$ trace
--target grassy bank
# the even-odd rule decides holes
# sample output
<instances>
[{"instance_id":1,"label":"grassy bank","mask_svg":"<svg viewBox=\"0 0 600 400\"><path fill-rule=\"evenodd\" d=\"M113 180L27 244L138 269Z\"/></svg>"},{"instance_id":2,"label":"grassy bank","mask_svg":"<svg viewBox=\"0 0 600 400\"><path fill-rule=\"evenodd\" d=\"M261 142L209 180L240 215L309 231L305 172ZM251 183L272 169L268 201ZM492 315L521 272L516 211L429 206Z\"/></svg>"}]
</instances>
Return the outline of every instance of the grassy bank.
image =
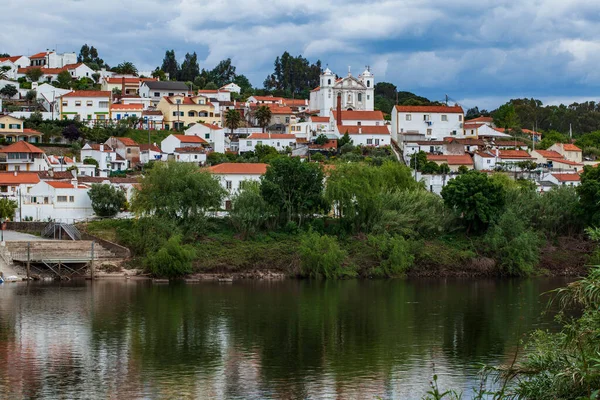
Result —
<instances>
[{"instance_id":1,"label":"grassy bank","mask_svg":"<svg viewBox=\"0 0 600 400\"><path fill-rule=\"evenodd\" d=\"M291 277L303 276L301 246L305 232L274 232L263 234L244 240L229 227L226 220L212 221L212 232L191 243L194 249L193 273L247 273L255 271L277 271ZM505 273L498 265L497 260L487 257L485 244L480 240L456 234L429 240L407 240L408 254L414 259L409 268L395 275L421 277L464 276L501 276ZM580 238L564 237L541 244L539 261L533 271L533 275L579 275L585 272L595 247L593 243ZM344 255L342 265L355 276L360 278L385 277L381 269L386 260L381 257L381 249L374 245L367 236L341 236L337 240ZM82 225L81 229L102 238L132 248L132 222L124 220L103 220ZM136 267L144 267L144 254L136 253L134 246L131 264Z\"/></svg>"}]
</instances>

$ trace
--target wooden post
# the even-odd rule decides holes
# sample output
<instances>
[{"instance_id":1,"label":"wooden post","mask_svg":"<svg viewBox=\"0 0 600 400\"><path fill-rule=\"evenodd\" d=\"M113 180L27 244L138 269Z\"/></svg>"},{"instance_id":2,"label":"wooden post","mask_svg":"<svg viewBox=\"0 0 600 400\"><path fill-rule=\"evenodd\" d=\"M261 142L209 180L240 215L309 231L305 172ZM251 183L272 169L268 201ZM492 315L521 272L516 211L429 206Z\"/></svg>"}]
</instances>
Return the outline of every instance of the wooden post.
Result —
<instances>
[{"instance_id":1,"label":"wooden post","mask_svg":"<svg viewBox=\"0 0 600 400\"><path fill-rule=\"evenodd\" d=\"M59 279L62 280L61 266L61 262L59 259L58 265L58 269Z\"/></svg>"},{"instance_id":2,"label":"wooden post","mask_svg":"<svg viewBox=\"0 0 600 400\"><path fill-rule=\"evenodd\" d=\"M91 280L94 280L94 246L95 242L93 241L92 240L91 247L91 257L90 266L91 276Z\"/></svg>"},{"instance_id":3,"label":"wooden post","mask_svg":"<svg viewBox=\"0 0 600 400\"><path fill-rule=\"evenodd\" d=\"M27 260L26 269L27 279L29 283L30 277L30 242L28 242L27 247Z\"/></svg>"}]
</instances>

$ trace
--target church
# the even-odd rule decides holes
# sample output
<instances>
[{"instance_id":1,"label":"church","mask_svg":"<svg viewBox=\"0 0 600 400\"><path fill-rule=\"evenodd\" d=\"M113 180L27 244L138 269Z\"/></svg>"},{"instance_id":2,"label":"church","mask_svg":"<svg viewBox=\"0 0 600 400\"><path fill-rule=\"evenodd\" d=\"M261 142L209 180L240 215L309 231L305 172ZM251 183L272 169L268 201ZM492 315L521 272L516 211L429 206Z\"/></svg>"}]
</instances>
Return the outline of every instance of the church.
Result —
<instances>
[{"instance_id":1,"label":"church","mask_svg":"<svg viewBox=\"0 0 600 400\"><path fill-rule=\"evenodd\" d=\"M330 116L330 110L336 108L338 94L341 94L341 102L343 110L361 111L374 111L374 76L371 72L368 66L363 73L357 78L351 75L350 68L347 77L336 79L336 75L328 68L320 75L320 86L312 90L310 94L310 107L311 111L319 111L319 116L326 117Z\"/></svg>"}]
</instances>

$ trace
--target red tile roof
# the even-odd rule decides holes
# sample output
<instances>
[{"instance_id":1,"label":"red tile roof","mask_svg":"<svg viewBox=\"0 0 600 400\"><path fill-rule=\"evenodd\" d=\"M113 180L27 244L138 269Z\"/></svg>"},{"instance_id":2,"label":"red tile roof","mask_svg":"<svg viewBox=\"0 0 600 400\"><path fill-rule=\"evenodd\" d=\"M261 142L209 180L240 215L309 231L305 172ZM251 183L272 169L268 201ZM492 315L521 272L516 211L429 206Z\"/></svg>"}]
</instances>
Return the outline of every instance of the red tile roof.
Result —
<instances>
[{"instance_id":1,"label":"red tile roof","mask_svg":"<svg viewBox=\"0 0 600 400\"><path fill-rule=\"evenodd\" d=\"M488 152L484 152L478 151L474 153L483 158L493 158L496 157L492 154Z\"/></svg>"},{"instance_id":2,"label":"red tile roof","mask_svg":"<svg viewBox=\"0 0 600 400\"><path fill-rule=\"evenodd\" d=\"M249 138L246 139L253 140L278 139L280 139L287 140L287 139L296 141L296 139L295 135L291 134L279 134L259 133L254 133L247 137Z\"/></svg>"},{"instance_id":3,"label":"red tile roof","mask_svg":"<svg viewBox=\"0 0 600 400\"><path fill-rule=\"evenodd\" d=\"M199 95L201 93L217 93L220 91L218 90L211 90L205 89L203 90L198 90Z\"/></svg>"},{"instance_id":4,"label":"red tile roof","mask_svg":"<svg viewBox=\"0 0 600 400\"><path fill-rule=\"evenodd\" d=\"M23 56L11 56L9 57L4 57L0 58L0 62L10 61L14 63L15 62Z\"/></svg>"},{"instance_id":5,"label":"red tile roof","mask_svg":"<svg viewBox=\"0 0 600 400\"><path fill-rule=\"evenodd\" d=\"M399 112L413 112L436 113L456 113L463 114L464 112L461 106L400 106L398 105L394 108Z\"/></svg>"},{"instance_id":6,"label":"red tile roof","mask_svg":"<svg viewBox=\"0 0 600 400\"><path fill-rule=\"evenodd\" d=\"M263 163L225 163L209 167L209 171L214 174L238 174L257 175L261 175L265 174L268 165Z\"/></svg>"},{"instance_id":7,"label":"red tile roof","mask_svg":"<svg viewBox=\"0 0 600 400\"><path fill-rule=\"evenodd\" d=\"M462 155L437 155L427 154L427 160L430 161L444 162L450 165L473 165L473 161L470 155L466 154Z\"/></svg>"},{"instance_id":8,"label":"red tile roof","mask_svg":"<svg viewBox=\"0 0 600 400\"><path fill-rule=\"evenodd\" d=\"M66 94L61 97L106 97L110 98L111 96L111 92L109 91L85 91L81 90L83 91L74 91Z\"/></svg>"},{"instance_id":9,"label":"red tile roof","mask_svg":"<svg viewBox=\"0 0 600 400\"><path fill-rule=\"evenodd\" d=\"M349 135L367 134L378 135L391 135L387 127L383 125L376 126L372 126L342 125L338 125L337 127L340 134L342 135L348 132Z\"/></svg>"},{"instance_id":10,"label":"red tile roof","mask_svg":"<svg viewBox=\"0 0 600 400\"><path fill-rule=\"evenodd\" d=\"M562 158L562 155L559 153L555 151L547 150L535 150L538 154L545 158Z\"/></svg>"},{"instance_id":11,"label":"red tile roof","mask_svg":"<svg viewBox=\"0 0 600 400\"><path fill-rule=\"evenodd\" d=\"M342 120L379 120L383 121L384 119L383 113L380 111L342 111ZM334 110L333 112L335 117L337 112Z\"/></svg>"},{"instance_id":12,"label":"red tile roof","mask_svg":"<svg viewBox=\"0 0 600 400\"><path fill-rule=\"evenodd\" d=\"M493 118L491 117L486 117L480 116L482 117L479 117L471 119L465 121L465 123L493 123Z\"/></svg>"},{"instance_id":13,"label":"red tile roof","mask_svg":"<svg viewBox=\"0 0 600 400\"><path fill-rule=\"evenodd\" d=\"M41 53L37 53L29 57L31 59L44 58L49 53L55 53L53 52L39 52Z\"/></svg>"},{"instance_id":14,"label":"red tile roof","mask_svg":"<svg viewBox=\"0 0 600 400\"><path fill-rule=\"evenodd\" d=\"M532 158L528 152L523 150L499 150L499 157L504 159L505 158L509 159L522 158L527 159Z\"/></svg>"},{"instance_id":15,"label":"red tile roof","mask_svg":"<svg viewBox=\"0 0 600 400\"><path fill-rule=\"evenodd\" d=\"M552 174L552 176L556 178L558 181L565 182L571 182L580 181L580 175L578 174Z\"/></svg>"},{"instance_id":16,"label":"red tile roof","mask_svg":"<svg viewBox=\"0 0 600 400\"><path fill-rule=\"evenodd\" d=\"M41 154L45 152L37 147L27 142L23 141L20 141L0 149L0 152L5 153L34 153Z\"/></svg>"},{"instance_id":17,"label":"red tile roof","mask_svg":"<svg viewBox=\"0 0 600 400\"><path fill-rule=\"evenodd\" d=\"M557 162L568 165L575 166L580 166L584 164L580 163L565 159L561 157L562 158L548 158L549 161Z\"/></svg>"},{"instance_id":18,"label":"red tile roof","mask_svg":"<svg viewBox=\"0 0 600 400\"><path fill-rule=\"evenodd\" d=\"M135 147L140 145L132 139L127 137L114 137L110 139L108 140L110 140L114 139L121 142L123 144L128 147Z\"/></svg>"},{"instance_id":19,"label":"red tile roof","mask_svg":"<svg viewBox=\"0 0 600 400\"><path fill-rule=\"evenodd\" d=\"M157 79L155 78L149 78L129 77L110 77L106 79L106 82L110 84L122 84L124 78L126 84L138 84L143 81L157 81Z\"/></svg>"},{"instance_id":20,"label":"red tile roof","mask_svg":"<svg viewBox=\"0 0 600 400\"><path fill-rule=\"evenodd\" d=\"M72 189L75 187L70 182L64 181L46 181L47 184L57 189Z\"/></svg>"},{"instance_id":21,"label":"red tile roof","mask_svg":"<svg viewBox=\"0 0 600 400\"><path fill-rule=\"evenodd\" d=\"M280 97L266 96L250 96L253 97L255 100L260 101L268 101L279 102L284 100L284 99Z\"/></svg>"},{"instance_id":22,"label":"red tile roof","mask_svg":"<svg viewBox=\"0 0 600 400\"><path fill-rule=\"evenodd\" d=\"M338 141L336 140L329 140L324 144L320 145L315 143L309 144L309 148L311 149L328 150L333 149L337 149L338 145Z\"/></svg>"},{"instance_id":23,"label":"red tile roof","mask_svg":"<svg viewBox=\"0 0 600 400\"><path fill-rule=\"evenodd\" d=\"M307 100L301 99L288 99L284 98L283 100L283 104L284 104L291 107L294 106L308 106L308 104Z\"/></svg>"},{"instance_id":24,"label":"red tile roof","mask_svg":"<svg viewBox=\"0 0 600 400\"><path fill-rule=\"evenodd\" d=\"M174 134L173 136L177 138L181 143L207 143L205 140L197 136L192 135L188 135Z\"/></svg>"},{"instance_id":25,"label":"red tile roof","mask_svg":"<svg viewBox=\"0 0 600 400\"><path fill-rule=\"evenodd\" d=\"M563 144L563 149L566 151L572 151L581 152L582 150L580 148L573 144Z\"/></svg>"},{"instance_id":26,"label":"red tile roof","mask_svg":"<svg viewBox=\"0 0 600 400\"><path fill-rule=\"evenodd\" d=\"M100 151L100 144L90 144L90 146L93 150ZM104 144L104 152L112 152L113 150L110 145Z\"/></svg>"},{"instance_id":27,"label":"red tile roof","mask_svg":"<svg viewBox=\"0 0 600 400\"><path fill-rule=\"evenodd\" d=\"M150 150L156 152L161 153L161 149L157 146L153 144L152 145L146 144L140 144L139 146L141 151L146 151Z\"/></svg>"},{"instance_id":28,"label":"red tile roof","mask_svg":"<svg viewBox=\"0 0 600 400\"><path fill-rule=\"evenodd\" d=\"M310 118L311 122L318 123L327 123L330 121L329 117L311 116Z\"/></svg>"},{"instance_id":29,"label":"red tile roof","mask_svg":"<svg viewBox=\"0 0 600 400\"><path fill-rule=\"evenodd\" d=\"M207 151L202 147L180 147L174 149L174 152L179 153L201 153L203 154Z\"/></svg>"},{"instance_id":30,"label":"red tile roof","mask_svg":"<svg viewBox=\"0 0 600 400\"><path fill-rule=\"evenodd\" d=\"M209 129L214 130L219 130L224 128L220 127L217 125L206 123L199 123L199 124L209 128Z\"/></svg>"},{"instance_id":31,"label":"red tile roof","mask_svg":"<svg viewBox=\"0 0 600 400\"><path fill-rule=\"evenodd\" d=\"M116 110L143 110L143 104L112 104L111 109Z\"/></svg>"},{"instance_id":32,"label":"red tile roof","mask_svg":"<svg viewBox=\"0 0 600 400\"><path fill-rule=\"evenodd\" d=\"M193 98L189 97L184 97L180 95L179 94L171 97L175 97L182 98L182 103L181 101L180 105L193 105L202 107L203 106L211 106L212 108L212 104L208 101L203 104L198 104L191 99L200 97L205 98L207 97L202 96L194 96ZM164 96L164 98L168 103L173 104L177 104L177 103L167 96Z\"/></svg>"},{"instance_id":33,"label":"red tile roof","mask_svg":"<svg viewBox=\"0 0 600 400\"><path fill-rule=\"evenodd\" d=\"M25 184L35 184L41 181L37 172L14 172L0 172L0 186L12 185Z\"/></svg>"},{"instance_id":34,"label":"red tile roof","mask_svg":"<svg viewBox=\"0 0 600 400\"><path fill-rule=\"evenodd\" d=\"M62 67L56 68L48 68L41 66L30 66L23 68L18 68L18 73L23 74L32 69L41 69L44 74L49 75L56 75L64 71L69 71L77 68L85 64L81 63L77 63L75 64L69 64Z\"/></svg>"},{"instance_id":35,"label":"red tile roof","mask_svg":"<svg viewBox=\"0 0 600 400\"><path fill-rule=\"evenodd\" d=\"M42 135L42 133L38 131L32 129L26 128L24 128L22 133L24 134L31 135Z\"/></svg>"},{"instance_id":36,"label":"red tile roof","mask_svg":"<svg viewBox=\"0 0 600 400\"><path fill-rule=\"evenodd\" d=\"M465 123L464 125L464 129L477 129L486 124L480 123Z\"/></svg>"}]
</instances>

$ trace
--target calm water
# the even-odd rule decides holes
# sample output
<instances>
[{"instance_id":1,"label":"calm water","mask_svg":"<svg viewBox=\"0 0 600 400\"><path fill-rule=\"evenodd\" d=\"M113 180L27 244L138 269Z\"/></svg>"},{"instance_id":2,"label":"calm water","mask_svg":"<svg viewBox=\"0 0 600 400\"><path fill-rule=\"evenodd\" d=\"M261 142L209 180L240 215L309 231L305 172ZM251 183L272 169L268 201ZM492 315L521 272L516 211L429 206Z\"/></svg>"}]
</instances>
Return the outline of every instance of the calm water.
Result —
<instances>
[{"instance_id":1,"label":"calm water","mask_svg":"<svg viewBox=\"0 0 600 400\"><path fill-rule=\"evenodd\" d=\"M547 299L541 293L566 284L564 280L499 280L382 281L310 282L304 281L182 284L178 285L155 285L146 281L104 281L61 284L5 284L0 287L0 398L108 398L123 399L146 398L189 398L290 399L323 398L349 399L398 398L418 399L426 392L435 367L441 386L463 389L469 394L477 379L478 363L498 363L511 359L520 337L537 327L553 328L551 316L541 317Z\"/></svg>"}]
</instances>

